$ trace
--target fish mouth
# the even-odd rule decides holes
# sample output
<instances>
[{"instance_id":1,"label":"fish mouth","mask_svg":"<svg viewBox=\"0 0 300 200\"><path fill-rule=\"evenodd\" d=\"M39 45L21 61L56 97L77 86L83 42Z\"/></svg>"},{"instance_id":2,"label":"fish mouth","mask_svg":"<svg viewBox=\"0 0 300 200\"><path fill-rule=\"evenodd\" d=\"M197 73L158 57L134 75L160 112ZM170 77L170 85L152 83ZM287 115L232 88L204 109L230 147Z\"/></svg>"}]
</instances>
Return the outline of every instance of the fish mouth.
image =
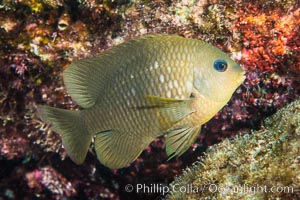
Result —
<instances>
[{"instance_id":1,"label":"fish mouth","mask_svg":"<svg viewBox=\"0 0 300 200\"><path fill-rule=\"evenodd\" d=\"M243 83L246 78L246 72L241 65L237 64L234 66L234 67L236 71L236 77L235 79L237 84L239 84L239 85Z\"/></svg>"},{"instance_id":2,"label":"fish mouth","mask_svg":"<svg viewBox=\"0 0 300 200\"><path fill-rule=\"evenodd\" d=\"M238 77L237 80L238 84L242 84L246 78L246 72L243 71Z\"/></svg>"},{"instance_id":3,"label":"fish mouth","mask_svg":"<svg viewBox=\"0 0 300 200\"><path fill-rule=\"evenodd\" d=\"M242 74L242 83L246 78L246 73L244 71Z\"/></svg>"}]
</instances>

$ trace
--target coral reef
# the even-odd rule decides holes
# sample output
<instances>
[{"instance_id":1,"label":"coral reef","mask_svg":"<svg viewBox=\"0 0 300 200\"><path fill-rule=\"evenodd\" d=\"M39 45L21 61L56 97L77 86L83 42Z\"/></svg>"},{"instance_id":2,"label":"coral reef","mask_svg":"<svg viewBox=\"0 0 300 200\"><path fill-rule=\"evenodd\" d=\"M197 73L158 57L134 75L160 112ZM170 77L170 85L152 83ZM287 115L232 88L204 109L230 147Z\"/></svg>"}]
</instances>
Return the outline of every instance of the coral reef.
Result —
<instances>
[{"instance_id":1,"label":"coral reef","mask_svg":"<svg viewBox=\"0 0 300 200\"><path fill-rule=\"evenodd\" d=\"M232 140L225 139L223 142L209 148L203 157L191 167L188 168L184 171L182 176L177 177L170 187L175 189L168 197L169 200L176 199L276 199L300 199L300 162L299 158L300 144L300 98L298 100L281 109L275 114L265 120L265 126L260 130L241 136L237 136ZM193 189L188 192L180 192L179 188L187 189L188 187Z\"/></svg>"},{"instance_id":2,"label":"coral reef","mask_svg":"<svg viewBox=\"0 0 300 200\"><path fill-rule=\"evenodd\" d=\"M76 1L66 0L1 0L0 5L0 181L0 199L36 199L75 198L88 199L156 199L160 194L144 194L128 193L124 190L125 184L150 183L159 183L168 184L177 175L181 173L181 169L196 161L209 146L240 133L246 133L251 129L257 129L261 126L262 120L298 97L300 92L299 74L300 58L299 1L295 0L272 1L268 0L249 1L245 0L232 1L216 0L196 0L190 1L150 0L80 0ZM35 116L37 104L46 104L67 109L79 109L66 93L62 81L61 72L73 61L95 55L126 40L147 33L160 33L175 34L204 40L219 47L231 55L247 72L247 79L234 95L231 101L208 123L204 126L194 146L180 158L168 161L163 146L164 138L157 138L138 159L127 168L111 171L97 162L92 147L84 165L76 166L66 156L59 135L53 132ZM27 179L28 175L47 173L59 176L53 182L68 183L72 186L70 190L66 189L64 184L58 184L61 192L57 193L37 176L33 176L34 180Z\"/></svg>"}]
</instances>

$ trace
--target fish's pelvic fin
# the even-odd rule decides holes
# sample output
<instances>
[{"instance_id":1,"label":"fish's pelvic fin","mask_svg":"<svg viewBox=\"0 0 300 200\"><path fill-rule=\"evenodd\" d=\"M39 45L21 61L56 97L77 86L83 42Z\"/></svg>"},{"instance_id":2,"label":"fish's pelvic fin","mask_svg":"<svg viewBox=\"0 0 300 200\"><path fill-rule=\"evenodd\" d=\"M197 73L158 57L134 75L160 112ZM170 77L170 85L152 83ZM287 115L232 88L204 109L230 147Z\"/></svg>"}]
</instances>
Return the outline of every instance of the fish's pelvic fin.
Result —
<instances>
[{"instance_id":1,"label":"fish's pelvic fin","mask_svg":"<svg viewBox=\"0 0 300 200\"><path fill-rule=\"evenodd\" d=\"M148 105L142 108L153 109L157 109L157 113L161 120L160 120L162 124L170 124L172 125L183 119L189 115L195 112L192 108L191 105L193 99L192 98L186 99L176 99L168 98L153 96L148 95L146 98L148 99Z\"/></svg>"},{"instance_id":2,"label":"fish's pelvic fin","mask_svg":"<svg viewBox=\"0 0 300 200\"><path fill-rule=\"evenodd\" d=\"M127 132L120 130L108 130L103 132L97 133L95 140L95 149L97 156L98 160L104 165L112 169L116 169L124 167L136 159L149 144L152 140L145 142L145 138L139 137L140 136L131 132Z\"/></svg>"},{"instance_id":3,"label":"fish's pelvic fin","mask_svg":"<svg viewBox=\"0 0 300 200\"><path fill-rule=\"evenodd\" d=\"M168 160L172 159L173 157L177 157L182 155L195 141L201 129L201 126L198 126L194 127L186 127L176 128L172 130L171 130L167 133L165 147L166 145L166 151L169 158Z\"/></svg>"},{"instance_id":4,"label":"fish's pelvic fin","mask_svg":"<svg viewBox=\"0 0 300 200\"><path fill-rule=\"evenodd\" d=\"M45 122L51 123L52 126L51 129L56 132L60 134L62 139L62 143L67 153L73 162L77 164L82 164L85 158L92 140L92 135L88 133L81 116L81 111L77 111L67 110L56 108L48 106L39 106L38 111L39 117Z\"/></svg>"}]
</instances>

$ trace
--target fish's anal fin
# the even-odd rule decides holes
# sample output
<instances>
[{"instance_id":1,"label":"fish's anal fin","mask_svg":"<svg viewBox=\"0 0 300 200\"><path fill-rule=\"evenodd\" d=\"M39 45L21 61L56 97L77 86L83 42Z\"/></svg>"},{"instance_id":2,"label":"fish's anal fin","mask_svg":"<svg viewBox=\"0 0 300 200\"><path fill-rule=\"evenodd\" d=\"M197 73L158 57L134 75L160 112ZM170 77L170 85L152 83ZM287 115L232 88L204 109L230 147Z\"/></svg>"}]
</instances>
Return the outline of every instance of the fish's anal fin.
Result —
<instances>
[{"instance_id":1,"label":"fish's anal fin","mask_svg":"<svg viewBox=\"0 0 300 200\"><path fill-rule=\"evenodd\" d=\"M177 157L182 155L195 141L201 129L201 126L196 126L194 127L186 127L176 128L169 131L166 136L166 143L165 143L167 155L169 156L168 160L172 159L173 157Z\"/></svg>"},{"instance_id":2,"label":"fish's anal fin","mask_svg":"<svg viewBox=\"0 0 300 200\"><path fill-rule=\"evenodd\" d=\"M149 140L145 142L145 138L140 137L136 134L131 133L133 132L128 132L120 130L106 130L108 131L101 132L96 134L95 143L95 149L97 156L98 160L104 165L112 169L116 169L124 167L136 159L142 152L150 143L153 139Z\"/></svg>"},{"instance_id":3,"label":"fish's anal fin","mask_svg":"<svg viewBox=\"0 0 300 200\"><path fill-rule=\"evenodd\" d=\"M156 109L158 117L160 118L160 122L170 127L166 127L169 128L176 123L191 114L195 112L192 108L192 98L184 99L177 99L167 98L155 96L148 95L146 97L148 101L147 105L140 108L147 109Z\"/></svg>"}]
</instances>

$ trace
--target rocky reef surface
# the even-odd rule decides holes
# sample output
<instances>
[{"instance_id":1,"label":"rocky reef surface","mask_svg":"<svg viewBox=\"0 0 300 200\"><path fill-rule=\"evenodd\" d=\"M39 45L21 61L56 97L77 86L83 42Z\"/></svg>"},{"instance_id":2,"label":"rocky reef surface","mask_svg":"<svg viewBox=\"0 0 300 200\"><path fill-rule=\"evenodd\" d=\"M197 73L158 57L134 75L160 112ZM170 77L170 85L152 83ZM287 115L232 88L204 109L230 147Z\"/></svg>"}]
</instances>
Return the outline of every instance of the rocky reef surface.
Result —
<instances>
[{"instance_id":1,"label":"rocky reef surface","mask_svg":"<svg viewBox=\"0 0 300 200\"><path fill-rule=\"evenodd\" d=\"M300 161L299 157L300 149L300 98L298 100L281 109L264 121L264 125L260 130L239 136L234 137L232 140L227 139L216 145L209 147L201 160L195 163L184 171L182 175L178 177L171 183L170 188L174 189L167 199L171 200L184 199L269 199L300 199Z\"/></svg>"},{"instance_id":2,"label":"rocky reef surface","mask_svg":"<svg viewBox=\"0 0 300 200\"><path fill-rule=\"evenodd\" d=\"M263 120L285 105L295 100L300 94L300 8L298 0L284 0L280 1L260 0L255 1L241 0L174 0L76 0L0 0L0 199L152 199L159 198L162 194L128 193L124 189L127 184L147 184L158 183L167 185L178 175L182 173L182 169L191 165L200 158L208 147L231 137L248 133L250 129L257 130L261 127ZM58 134L50 131L48 126L35 117L37 105L44 104L67 109L79 109L66 93L61 76L63 70L73 61L93 56L124 41L148 33L157 33L174 34L204 40L225 51L247 71L247 78L228 103L210 122L203 126L196 143L182 157L168 161L163 147L164 139L159 137L146 149L138 159L126 168L112 171L101 165L97 160L92 145L85 163L80 166L74 165L66 155Z\"/></svg>"}]
</instances>

